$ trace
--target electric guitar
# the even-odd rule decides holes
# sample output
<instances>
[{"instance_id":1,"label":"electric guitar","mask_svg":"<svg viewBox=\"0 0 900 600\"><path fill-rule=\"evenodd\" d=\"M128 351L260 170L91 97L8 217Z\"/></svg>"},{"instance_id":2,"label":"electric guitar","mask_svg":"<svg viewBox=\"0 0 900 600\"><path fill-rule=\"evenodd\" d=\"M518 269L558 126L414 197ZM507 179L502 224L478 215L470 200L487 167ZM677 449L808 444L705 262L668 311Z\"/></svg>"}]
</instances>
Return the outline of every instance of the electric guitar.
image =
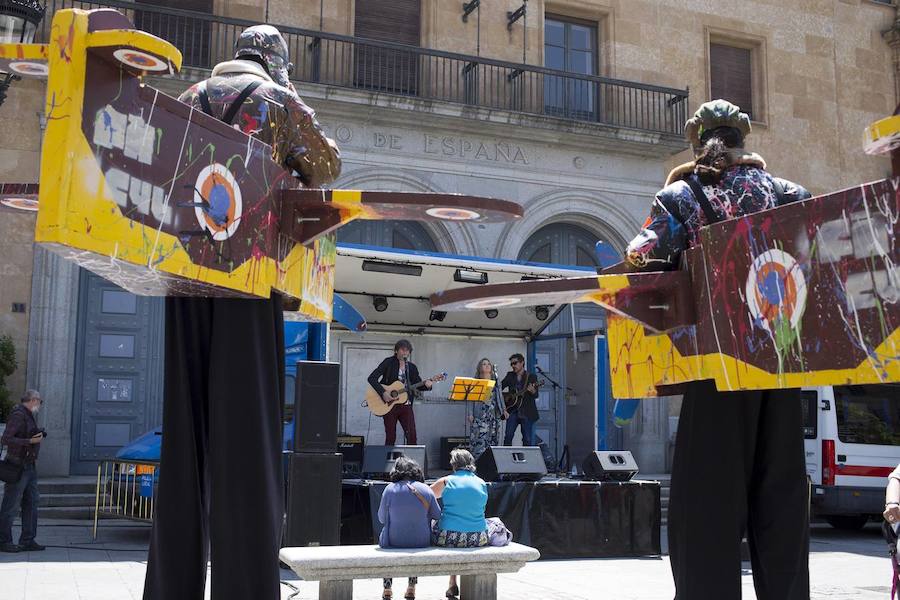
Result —
<instances>
[{"instance_id":1,"label":"electric guitar","mask_svg":"<svg viewBox=\"0 0 900 600\"><path fill-rule=\"evenodd\" d=\"M367 386L365 399L368 407L371 412L377 416L384 416L392 409L395 404L403 404L407 402L409 392L413 393L425 387L425 382L429 379L433 382L443 381L447 376L447 373L442 373L423 380L418 383L408 387L401 381L397 381L389 385L384 386L385 390L390 393L392 400L388 402L374 389L369 385Z\"/></svg>"},{"instance_id":2,"label":"electric guitar","mask_svg":"<svg viewBox=\"0 0 900 600\"><path fill-rule=\"evenodd\" d=\"M506 411L508 412L521 407L524 397L527 392L527 385L521 390L504 392L503 395ZM545 382L542 378L534 381L529 384L534 387L536 392Z\"/></svg>"}]
</instances>

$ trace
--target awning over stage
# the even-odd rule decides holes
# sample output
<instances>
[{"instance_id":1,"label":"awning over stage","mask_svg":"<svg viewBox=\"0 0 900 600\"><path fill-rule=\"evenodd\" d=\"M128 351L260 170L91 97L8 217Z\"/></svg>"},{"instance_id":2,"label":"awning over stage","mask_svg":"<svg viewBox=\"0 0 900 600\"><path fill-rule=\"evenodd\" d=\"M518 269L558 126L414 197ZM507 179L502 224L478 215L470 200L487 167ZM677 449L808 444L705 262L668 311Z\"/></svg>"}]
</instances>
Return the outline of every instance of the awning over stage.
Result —
<instances>
[{"instance_id":1,"label":"awning over stage","mask_svg":"<svg viewBox=\"0 0 900 600\"><path fill-rule=\"evenodd\" d=\"M591 275L595 270L590 267L563 266L424 252L345 244L339 244L337 249L335 291L365 316L370 331L405 329L420 329L422 333L451 333L525 338L532 337L546 325L557 309L553 304L536 308L496 308L496 315L482 311L433 314L428 298L434 292L486 283L503 283L519 281L525 278L540 279ZM387 307L379 300L382 311L376 310L375 297L383 297Z\"/></svg>"}]
</instances>

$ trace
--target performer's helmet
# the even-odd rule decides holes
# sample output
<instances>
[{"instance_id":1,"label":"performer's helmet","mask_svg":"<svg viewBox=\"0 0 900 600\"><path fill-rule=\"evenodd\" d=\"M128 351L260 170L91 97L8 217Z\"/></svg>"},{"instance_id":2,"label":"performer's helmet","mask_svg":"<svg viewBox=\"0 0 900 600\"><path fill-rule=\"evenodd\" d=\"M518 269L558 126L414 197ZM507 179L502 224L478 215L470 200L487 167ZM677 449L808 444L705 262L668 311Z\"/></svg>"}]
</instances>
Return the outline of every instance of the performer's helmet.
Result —
<instances>
[{"instance_id":1,"label":"performer's helmet","mask_svg":"<svg viewBox=\"0 0 900 600\"><path fill-rule=\"evenodd\" d=\"M715 129L724 128L734 129L738 132L741 143L746 135L750 133L751 129L750 117L741 111L739 107L723 99L717 99L703 104L698 108L693 117L685 123L685 137L696 151L702 147L709 133Z\"/></svg>"},{"instance_id":2,"label":"performer's helmet","mask_svg":"<svg viewBox=\"0 0 900 600\"><path fill-rule=\"evenodd\" d=\"M289 59L289 50L285 40L277 28L270 25L257 25L245 29L240 35L236 43L234 58L253 56L262 60L266 65L269 74L275 82L284 87L290 87L289 76L294 68Z\"/></svg>"}]
</instances>

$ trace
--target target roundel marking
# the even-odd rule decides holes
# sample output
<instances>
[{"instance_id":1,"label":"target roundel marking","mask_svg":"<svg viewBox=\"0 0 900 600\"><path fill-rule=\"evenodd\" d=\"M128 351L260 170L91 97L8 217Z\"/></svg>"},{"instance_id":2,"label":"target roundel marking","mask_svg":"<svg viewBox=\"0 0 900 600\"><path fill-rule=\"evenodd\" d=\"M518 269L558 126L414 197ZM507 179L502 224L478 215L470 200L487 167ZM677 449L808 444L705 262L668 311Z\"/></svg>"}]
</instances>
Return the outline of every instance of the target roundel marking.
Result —
<instances>
[{"instance_id":1,"label":"target roundel marking","mask_svg":"<svg viewBox=\"0 0 900 600\"><path fill-rule=\"evenodd\" d=\"M121 48L113 51L113 56L122 63L133 68L144 71L168 71L169 67L168 63L150 54L135 49L127 48Z\"/></svg>"},{"instance_id":2,"label":"target roundel marking","mask_svg":"<svg viewBox=\"0 0 900 600\"><path fill-rule=\"evenodd\" d=\"M468 209L448 207L434 207L426 210L426 214L435 218L446 220L460 221L465 220L473 220L479 218L480 214L474 211Z\"/></svg>"},{"instance_id":3,"label":"target roundel marking","mask_svg":"<svg viewBox=\"0 0 900 600\"><path fill-rule=\"evenodd\" d=\"M9 69L14 72L22 75L31 76L44 76L48 75L49 71L48 65L44 63L40 63L23 61L9 62Z\"/></svg>"},{"instance_id":4,"label":"target roundel marking","mask_svg":"<svg viewBox=\"0 0 900 600\"><path fill-rule=\"evenodd\" d=\"M242 199L240 187L231 172L223 164L215 163L204 168L197 177L194 194L195 214L200 226L209 231L215 241L224 241L232 236L239 226L242 214Z\"/></svg>"},{"instance_id":5,"label":"target roundel marking","mask_svg":"<svg viewBox=\"0 0 900 600\"><path fill-rule=\"evenodd\" d=\"M764 252L756 257L748 275L745 291L747 304L754 321L771 333L779 319L787 319L791 328L796 328L804 312L807 293L805 278L796 260L789 254L781 250L774 249Z\"/></svg>"}]
</instances>

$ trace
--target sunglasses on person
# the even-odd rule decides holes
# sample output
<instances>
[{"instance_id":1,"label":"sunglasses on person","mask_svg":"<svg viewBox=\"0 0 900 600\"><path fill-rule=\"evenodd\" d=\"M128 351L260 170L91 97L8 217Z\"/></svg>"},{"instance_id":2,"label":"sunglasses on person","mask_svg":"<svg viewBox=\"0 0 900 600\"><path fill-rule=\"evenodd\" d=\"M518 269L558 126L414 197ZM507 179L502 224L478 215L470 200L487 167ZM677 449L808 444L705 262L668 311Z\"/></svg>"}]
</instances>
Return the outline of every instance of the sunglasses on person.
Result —
<instances>
[{"instance_id":1,"label":"sunglasses on person","mask_svg":"<svg viewBox=\"0 0 900 600\"><path fill-rule=\"evenodd\" d=\"M515 361L510 361L510 366L514 367L515 366L521 363L521 361L517 360L513 360Z\"/></svg>"}]
</instances>

